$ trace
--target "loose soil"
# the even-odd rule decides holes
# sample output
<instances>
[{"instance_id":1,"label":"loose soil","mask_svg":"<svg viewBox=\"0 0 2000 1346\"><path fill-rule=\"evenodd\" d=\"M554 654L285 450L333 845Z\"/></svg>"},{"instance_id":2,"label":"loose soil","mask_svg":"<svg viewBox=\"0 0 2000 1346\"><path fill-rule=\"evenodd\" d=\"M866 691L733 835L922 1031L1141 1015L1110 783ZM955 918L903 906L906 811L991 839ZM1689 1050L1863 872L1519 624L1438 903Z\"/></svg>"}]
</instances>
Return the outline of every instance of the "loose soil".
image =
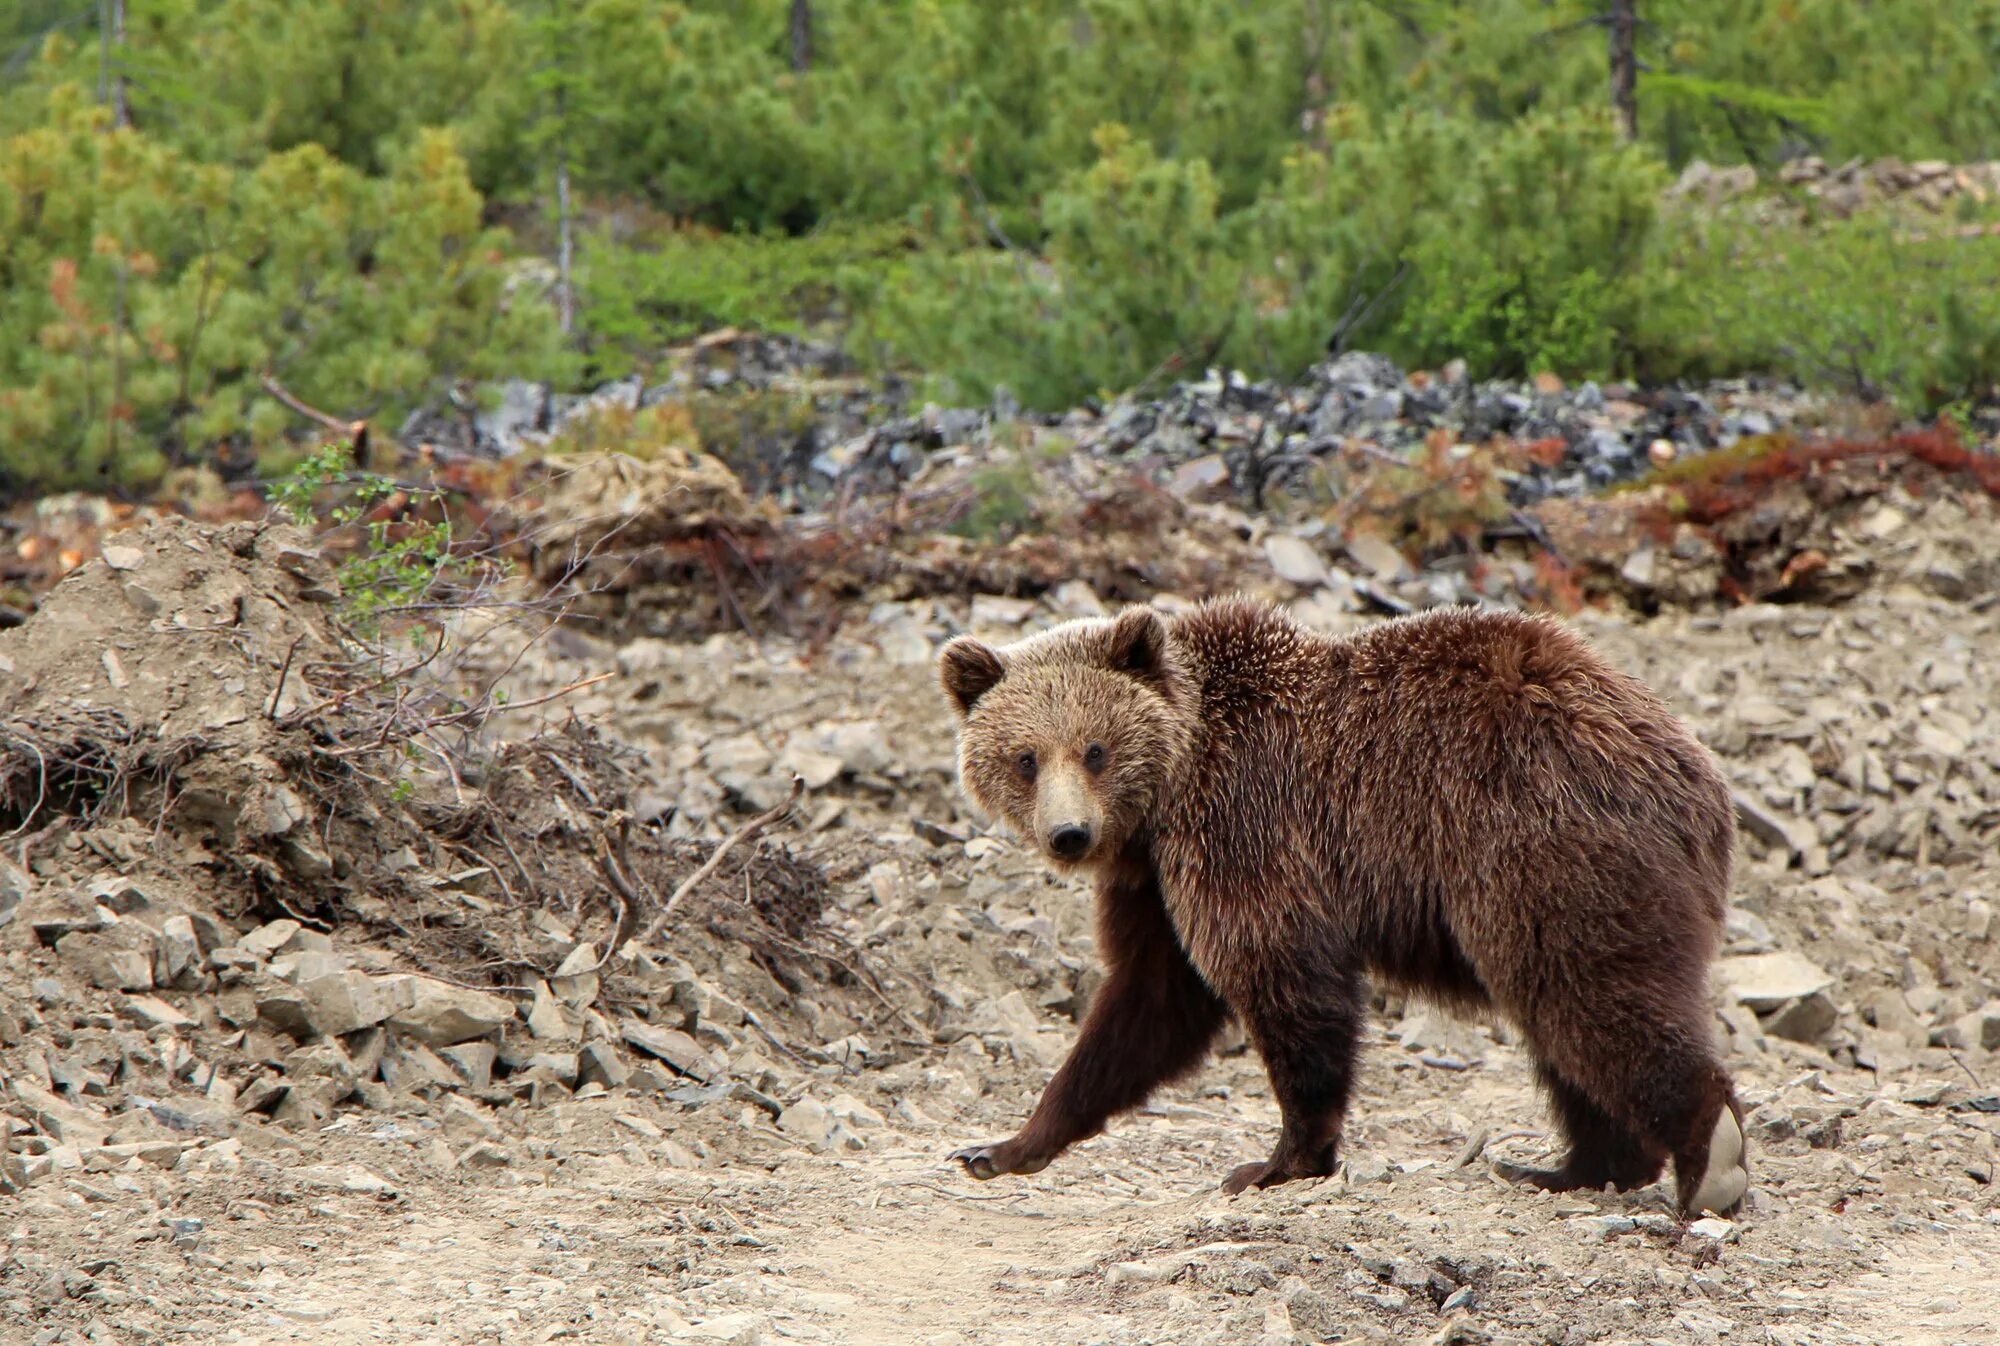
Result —
<instances>
[{"instance_id":1,"label":"loose soil","mask_svg":"<svg viewBox=\"0 0 2000 1346\"><path fill-rule=\"evenodd\" d=\"M12 1094L8 1194L0 1197L0 1339L7 1342L780 1343L1772 1342L1955 1345L2000 1340L2000 1055L1980 1034L2000 988L1999 605L1900 580L1896 561L1930 548L1923 501L1899 499L1866 535L1882 562L1845 602L1579 617L1610 658L1654 683L1715 750L1748 802L1727 958L1794 953L1827 978L1760 1016L1718 979L1718 1024L1750 1116L1754 1194L1736 1221L1681 1225L1662 1190L1542 1195L1500 1182L1488 1156L1539 1157L1553 1146L1526 1060L1505 1030L1379 1001L1338 1177L1225 1199L1215 1185L1231 1166L1267 1152L1278 1116L1255 1056L1235 1039L1204 1072L1033 1177L974 1184L944 1156L1018 1126L1067 1045L1094 981L1087 893L981 829L956 800L950 724L928 662L940 638L971 626L1003 638L1060 616L1047 602L886 602L812 646L726 635L697 644L490 630L484 655L522 704L606 672L610 679L487 723L466 750L492 777L370 793L379 823L361 827L327 732L279 722L332 692L305 679L308 647L335 640L276 543L177 526L210 550L172 553L180 587L248 637L160 629L116 604L175 601L147 556L79 572L76 608L57 590L30 625L0 637L8 721L57 742L52 706L118 708L131 805L82 807L2 879L26 893L1 930L0 1054L10 1082L50 1091L110 1138L49 1169L52 1122ZM248 1114L199 1086L207 1062L242 1086L308 1071L238 999L276 981L200 981L150 992L190 1022L152 1025L35 932L78 892L117 877L239 933L276 918L302 872L298 914L354 966L534 987L583 942L600 952L617 914L597 858L620 810L636 819L641 897L669 892L720 834L780 799L794 770L812 786L793 825L719 870L642 966L617 962L566 1002L564 1028L534 1039L510 1024L491 1086L390 1089ZM531 1051L609 1041L639 1022L688 1028L712 1086L663 1074L575 1090ZM202 651L202 696L183 695L152 641ZM243 809L168 807L177 772ZM328 829L246 825L290 808L281 779ZM493 830L466 812L492 798L523 831ZM1956 547L1977 534L1959 509L1946 531ZM566 779L606 796L593 814Z\"/></svg>"}]
</instances>

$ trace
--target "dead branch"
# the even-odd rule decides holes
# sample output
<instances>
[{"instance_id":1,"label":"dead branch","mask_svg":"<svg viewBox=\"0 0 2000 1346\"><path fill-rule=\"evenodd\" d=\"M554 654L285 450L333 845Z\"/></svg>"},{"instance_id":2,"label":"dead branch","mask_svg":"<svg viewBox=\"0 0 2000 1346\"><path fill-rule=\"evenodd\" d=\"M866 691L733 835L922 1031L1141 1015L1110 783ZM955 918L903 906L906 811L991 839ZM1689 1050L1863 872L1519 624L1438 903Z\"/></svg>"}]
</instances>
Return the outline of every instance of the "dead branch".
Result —
<instances>
[{"instance_id":1,"label":"dead branch","mask_svg":"<svg viewBox=\"0 0 2000 1346\"><path fill-rule=\"evenodd\" d=\"M276 720L285 688L297 651L305 636L301 635L293 640L288 650L270 701L266 709L266 718Z\"/></svg>"},{"instance_id":2,"label":"dead branch","mask_svg":"<svg viewBox=\"0 0 2000 1346\"><path fill-rule=\"evenodd\" d=\"M634 871L629 853L630 815L626 813L619 818L619 837L615 855L610 845L601 842L599 866L612 890L617 907L617 915L604 950L592 966L583 973L599 972L628 941L639 904L633 881Z\"/></svg>"},{"instance_id":3,"label":"dead branch","mask_svg":"<svg viewBox=\"0 0 2000 1346\"><path fill-rule=\"evenodd\" d=\"M606 681L615 675L611 671L576 681L554 691L525 701L481 704L434 720L429 727L438 728L476 719L481 721L493 715L538 706Z\"/></svg>"},{"instance_id":4,"label":"dead branch","mask_svg":"<svg viewBox=\"0 0 2000 1346\"><path fill-rule=\"evenodd\" d=\"M823 950L815 950L775 929L766 921L763 937L797 955L822 960L846 973L854 983L869 993L891 1014L900 1020L904 1027L922 1039L928 1039L928 1032L890 999L872 972L865 973L854 965ZM854 953L858 962L866 963L857 948L829 929L823 932Z\"/></svg>"},{"instance_id":5,"label":"dead branch","mask_svg":"<svg viewBox=\"0 0 2000 1346\"><path fill-rule=\"evenodd\" d=\"M272 374L265 372L259 380L266 392L294 413L313 421L334 434L350 437L357 461L365 451L368 426L365 420L346 422L306 404L284 388Z\"/></svg>"},{"instance_id":6,"label":"dead branch","mask_svg":"<svg viewBox=\"0 0 2000 1346\"><path fill-rule=\"evenodd\" d=\"M749 821L721 842L702 865L678 886L663 905L658 915L634 943L640 946L650 944L662 933L680 902L716 870L725 856L739 843L754 838L789 813L801 796L804 786L803 778L795 775L789 793L784 801Z\"/></svg>"},{"instance_id":7,"label":"dead branch","mask_svg":"<svg viewBox=\"0 0 2000 1346\"><path fill-rule=\"evenodd\" d=\"M293 712L283 718L280 722L284 727L293 727L329 711L337 709L353 698L384 687L420 671L436 660L443 651L447 641L446 630L439 628L437 643L428 655L413 664L397 669L373 682L360 687L348 689L315 704Z\"/></svg>"},{"instance_id":8,"label":"dead branch","mask_svg":"<svg viewBox=\"0 0 2000 1346\"><path fill-rule=\"evenodd\" d=\"M807 1061L794 1049L778 1037L755 1012L745 1007L744 1012L746 1020L754 1027L778 1050L795 1063L804 1068L811 1069L811 1063Z\"/></svg>"},{"instance_id":9,"label":"dead branch","mask_svg":"<svg viewBox=\"0 0 2000 1346\"><path fill-rule=\"evenodd\" d=\"M30 739L24 737L16 740L32 752L37 760L37 793L34 802L24 813L20 825L6 834L6 839L11 839L27 831L39 815L47 797L48 771L47 758L40 748Z\"/></svg>"}]
</instances>

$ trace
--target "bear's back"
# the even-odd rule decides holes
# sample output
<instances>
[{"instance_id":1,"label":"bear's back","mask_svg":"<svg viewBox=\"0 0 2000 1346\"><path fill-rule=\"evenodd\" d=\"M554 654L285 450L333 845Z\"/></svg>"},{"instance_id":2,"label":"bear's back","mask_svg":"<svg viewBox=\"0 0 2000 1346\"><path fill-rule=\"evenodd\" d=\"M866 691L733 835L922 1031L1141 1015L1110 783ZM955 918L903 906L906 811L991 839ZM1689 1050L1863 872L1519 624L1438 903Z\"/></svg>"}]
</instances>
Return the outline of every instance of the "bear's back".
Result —
<instances>
[{"instance_id":1,"label":"bear's back","mask_svg":"<svg viewBox=\"0 0 2000 1346\"><path fill-rule=\"evenodd\" d=\"M1631 887L1645 869L1671 866L1689 880L1672 904L1721 915L1733 826L1727 786L1704 749L1644 684L1612 667L1575 634L1554 620L1507 612L1452 609L1386 622L1347 638L1315 636L1263 605L1226 601L1197 608L1171 627L1199 692L1197 749L1162 805L1162 874L1197 881L1245 869L1244 879L1300 890L1338 888L1377 916L1477 902L1539 906L1550 887Z\"/></svg>"},{"instance_id":2,"label":"bear's back","mask_svg":"<svg viewBox=\"0 0 2000 1346\"><path fill-rule=\"evenodd\" d=\"M1645 684L1611 666L1576 634L1554 619L1498 610L1444 609L1380 624L1347 638L1311 634L1270 607L1238 599L1203 604L1172 624L1173 639L1200 689L1196 720L1231 736L1254 735L1297 770L1330 763L1353 771L1372 765L1404 775L1480 775L1498 787L1494 773L1529 772L1523 786L1546 785L1549 770L1595 775L1607 767L1629 772L1680 767L1703 755L1689 733Z\"/></svg>"}]
</instances>

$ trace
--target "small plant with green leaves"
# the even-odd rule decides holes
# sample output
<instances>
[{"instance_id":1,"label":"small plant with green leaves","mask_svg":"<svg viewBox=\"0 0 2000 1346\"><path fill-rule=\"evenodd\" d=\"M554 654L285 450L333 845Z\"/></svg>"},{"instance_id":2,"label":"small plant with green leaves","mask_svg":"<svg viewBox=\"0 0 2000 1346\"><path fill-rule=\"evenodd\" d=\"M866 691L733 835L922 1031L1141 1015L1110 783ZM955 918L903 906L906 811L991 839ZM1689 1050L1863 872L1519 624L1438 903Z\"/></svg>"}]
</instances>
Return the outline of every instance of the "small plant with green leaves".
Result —
<instances>
[{"instance_id":1,"label":"small plant with green leaves","mask_svg":"<svg viewBox=\"0 0 2000 1346\"><path fill-rule=\"evenodd\" d=\"M345 615L360 635L378 637L388 615L420 605L431 594L451 560L452 533L441 491L406 487L376 473L348 471L349 449L334 443L309 454L291 473L273 483L269 497L276 508L301 526L359 530L365 540L339 567ZM395 516L433 510L440 516L434 521L409 522ZM338 491L337 501L322 513L318 502L330 491ZM378 507L400 498L401 508L386 514Z\"/></svg>"},{"instance_id":2,"label":"small plant with green leaves","mask_svg":"<svg viewBox=\"0 0 2000 1346\"><path fill-rule=\"evenodd\" d=\"M1973 443L1977 441L1978 431L1974 416L1977 406L1971 398L1960 398L1950 402L1939 409L1938 420L1941 426L1948 429L1961 443Z\"/></svg>"}]
</instances>

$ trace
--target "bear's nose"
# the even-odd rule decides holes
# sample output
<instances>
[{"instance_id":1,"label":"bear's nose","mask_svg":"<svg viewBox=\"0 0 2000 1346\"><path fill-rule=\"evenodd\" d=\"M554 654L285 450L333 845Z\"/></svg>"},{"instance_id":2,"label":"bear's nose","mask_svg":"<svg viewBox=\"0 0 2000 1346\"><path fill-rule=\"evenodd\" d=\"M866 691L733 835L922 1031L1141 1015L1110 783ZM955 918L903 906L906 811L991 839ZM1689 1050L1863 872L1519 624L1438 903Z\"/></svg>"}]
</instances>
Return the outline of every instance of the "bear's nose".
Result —
<instances>
[{"instance_id":1,"label":"bear's nose","mask_svg":"<svg viewBox=\"0 0 2000 1346\"><path fill-rule=\"evenodd\" d=\"M1076 859L1084 854L1091 842L1091 833L1088 827L1072 823L1059 825L1049 833L1049 847L1056 856L1065 859Z\"/></svg>"}]
</instances>

